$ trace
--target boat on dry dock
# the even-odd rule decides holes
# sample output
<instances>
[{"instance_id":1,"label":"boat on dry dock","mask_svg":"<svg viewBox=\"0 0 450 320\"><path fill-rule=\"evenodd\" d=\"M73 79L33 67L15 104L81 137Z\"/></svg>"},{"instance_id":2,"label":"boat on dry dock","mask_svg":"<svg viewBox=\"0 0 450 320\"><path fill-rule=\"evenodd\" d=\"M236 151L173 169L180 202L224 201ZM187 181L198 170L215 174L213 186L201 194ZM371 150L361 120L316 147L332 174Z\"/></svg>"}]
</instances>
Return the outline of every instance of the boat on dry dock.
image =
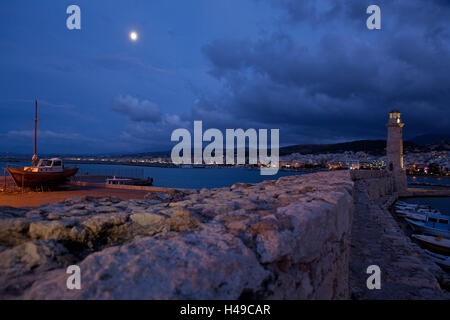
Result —
<instances>
[{"instance_id":1,"label":"boat on dry dock","mask_svg":"<svg viewBox=\"0 0 450 320\"><path fill-rule=\"evenodd\" d=\"M53 158L51 159L41 159L37 165L28 167L16 168L7 167L8 172L12 177L17 186L22 187L29 187L48 186L61 184L67 181L67 179L76 174L79 168L75 167L65 167L62 160L58 158Z\"/></svg>"},{"instance_id":2,"label":"boat on dry dock","mask_svg":"<svg viewBox=\"0 0 450 320\"><path fill-rule=\"evenodd\" d=\"M22 188L29 187L33 187L52 186L61 184L67 181L67 180L78 172L78 168L73 166L69 167L65 167L62 160L58 158L44 159L40 159L38 163L37 148L37 100L35 103L35 115L34 122L35 120L34 145L34 154L32 158L32 166L18 167L11 167L11 165L7 165L7 170L13 179L17 186Z\"/></svg>"}]
</instances>

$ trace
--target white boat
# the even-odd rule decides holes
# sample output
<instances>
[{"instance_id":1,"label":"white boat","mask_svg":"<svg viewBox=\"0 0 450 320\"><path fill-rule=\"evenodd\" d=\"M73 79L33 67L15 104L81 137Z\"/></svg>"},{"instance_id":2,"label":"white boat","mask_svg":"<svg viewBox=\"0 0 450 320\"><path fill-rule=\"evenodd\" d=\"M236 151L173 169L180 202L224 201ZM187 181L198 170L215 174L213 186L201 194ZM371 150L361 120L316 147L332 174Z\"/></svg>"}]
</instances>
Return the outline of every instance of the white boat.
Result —
<instances>
[{"instance_id":1,"label":"white boat","mask_svg":"<svg viewBox=\"0 0 450 320\"><path fill-rule=\"evenodd\" d=\"M438 210L430 208L419 208L415 210L417 211L415 212L419 213L423 213L427 214L428 213L437 214L441 214Z\"/></svg>"},{"instance_id":2,"label":"white boat","mask_svg":"<svg viewBox=\"0 0 450 320\"><path fill-rule=\"evenodd\" d=\"M436 214L440 215L441 213L437 210L429 206L419 205L408 206L396 205L395 208L396 213L401 214L411 213L426 214Z\"/></svg>"},{"instance_id":3,"label":"white boat","mask_svg":"<svg viewBox=\"0 0 450 320\"><path fill-rule=\"evenodd\" d=\"M425 222L426 220L426 215L417 213L406 213L402 215L402 217L410 219L416 221L421 221Z\"/></svg>"},{"instance_id":4,"label":"white boat","mask_svg":"<svg viewBox=\"0 0 450 320\"><path fill-rule=\"evenodd\" d=\"M437 215L441 215L441 213L437 211L419 211L409 210L401 209L403 210L398 209L394 211L397 213L396 214L400 216L405 216L409 214L414 214L425 215L430 214Z\"/></svg>"},{"instance_id":5,"label":"white boat","mask_svg":"<svg viewBox=\"0 0 450 320\"><path fill-rule=\"evenodd\" d=\"M413 233L412 238L418 240L422 247L423 247L437 253L445 255L450 255L450 239L446 239L441 237L430 236L426 235L414 234Z\"/></svg>"},{"instance_id":6,"label":"white boat","mask_svg":"<svg viewBox=\"0 0 450 320\"><path fill-rule=\"evenodd\" d=\"M395 202L395 207L404 208L416 208L419 206L416 204L412 204L404 205L396 203Z\"/></svg>"},{"instance_id":7,"label":"white boat","mask_svg":"<svg viewBox=\"0 0 450 320\"><path fill-rule=\"evenodd\" d=\"M395 213L400 216L405 216L407 214L415 213L414 211L410 210L395 210Z\"/></svg>"},{"instance_id":8,"label":"white boat","mask_svg":"<svg viewBox=\"0 0 450 320\"><path fill-rule=\"evenodd\" d=\"M444 269L449 270L450 270L450 257L434 253L428 250L425 250L425 251L430 258L437 264Z\"/></svg>"},{"instance_id":9,"label":"white boat","mask_svg":"<svg viewBox=\"0 0 450 320\"><path fill-rule=\"evenodd\" d=\"M106 180L106 184L109 185L124 185L129 184L132 180L133 179L125 178L116 178L115 176L112 178L107 178Z\"/></svg>"},{"instance_id":10,"label":"white boat","mask_svg":"<svg viewBox=\"0 0 450 320\"><path fill-rule=\"evenodd\" d=\"M442 215L426 214L426 221L422 222L423 221L416 221L406 218L405 219L411 227L414 230L425 234L442 237L450 239L450 226L449 219L450 217Z\"/></svg>"},{"instance_id":11,"label":"white boat","mask_svg":"<svg viewBox=\"0 0 450 320\"><path fill-rule=\"evenodd\" d=\"M421 210L430 210L431 208L430 206L426 205L413 204L407 205L400 205L396 204L395 206L398 208L403 209Z\"/></svg>"}]
</instances>

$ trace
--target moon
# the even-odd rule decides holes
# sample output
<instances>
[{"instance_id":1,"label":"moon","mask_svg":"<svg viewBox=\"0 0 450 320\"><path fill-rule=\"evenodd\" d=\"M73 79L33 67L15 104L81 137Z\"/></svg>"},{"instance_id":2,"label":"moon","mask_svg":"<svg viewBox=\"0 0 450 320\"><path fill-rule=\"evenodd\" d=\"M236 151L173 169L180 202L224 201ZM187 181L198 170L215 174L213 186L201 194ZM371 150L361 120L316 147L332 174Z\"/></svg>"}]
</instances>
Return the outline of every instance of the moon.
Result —
<instances>
[{"instance_id":1,"label":"moon","mask_svg":"<svg viewBox=\"0 0 450 320\"><path fill-rule=\"evenodd\" d=\"M131 31L129 35L129 37L132 41L136 41L138 39L138 35L137 32L133 31Z\"/></svg>"}]
</instances>

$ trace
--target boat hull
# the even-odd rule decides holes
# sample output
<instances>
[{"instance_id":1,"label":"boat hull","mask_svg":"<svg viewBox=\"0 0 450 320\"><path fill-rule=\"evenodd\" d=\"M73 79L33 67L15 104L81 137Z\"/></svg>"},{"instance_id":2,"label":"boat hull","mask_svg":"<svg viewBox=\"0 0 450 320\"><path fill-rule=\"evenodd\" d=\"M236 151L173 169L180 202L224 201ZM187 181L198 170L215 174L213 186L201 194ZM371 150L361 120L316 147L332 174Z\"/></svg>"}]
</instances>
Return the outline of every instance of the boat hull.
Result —
<instances>
[{"instance_id":1,"label":"boat hull","mask_svg":"<svg viewBox=\"0 0 450 320\"><path fill-rule=\"evenodd\" d=\"M26 171L22 168L6 168L12 177L17 186L22 187L33 187L42 186L57 185L62 184L66 182L68 178L75 175L78 171L78 167L67 167L61 172L34 172Z\"/></svg>"},{"instance_id":2,"label":"boat hull","mask_svg":"<svg viewBox=\"0 0 450 320\"><path fill-rule=\"evenodd\" d=\"M410 219L406 218L405 220L406 220L413 230L422 233L434 236L443 237L449 239L450 239L450 231L434 228L429 227L425 225L422 222L414 221Z\"/></svg>"},{"instance_id":3,"label":"boat hull","mask_svg":"<svg viewBox=\"0 0 450 320\"><path fill-rule=\"evenodd\" d=\"M441 238L441 240L437 240L437 238L435 237L426 236L422 235L413 235L412 237L417 240L418 240L422 247L436 253L448 256L450 256L450 243L448 239Z\"/></svg>"},{"instance_id":4,"label":"boat hull","mask_svg":"<svg viewBox=\"0 0 450 320\"><path fill-rule=\"evenodd\" d=\"M437 264L442 268L445 270L450 270L450 257L441 255L440 254L436 254L427 250L425 250L425 251L430 258Z\"/></svg>"}]
</instances>

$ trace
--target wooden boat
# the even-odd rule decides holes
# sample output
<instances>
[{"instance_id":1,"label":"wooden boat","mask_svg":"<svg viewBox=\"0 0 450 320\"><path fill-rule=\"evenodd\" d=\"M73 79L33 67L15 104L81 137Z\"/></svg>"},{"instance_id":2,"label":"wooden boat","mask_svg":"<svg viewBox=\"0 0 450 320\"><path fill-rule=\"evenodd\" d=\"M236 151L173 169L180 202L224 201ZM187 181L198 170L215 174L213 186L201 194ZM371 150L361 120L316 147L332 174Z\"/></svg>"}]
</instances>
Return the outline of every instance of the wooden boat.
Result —
<instances>
[{"instance_id":1,"label":"wooden boat","mask_svg":"<svg viewBox=\"0 0 450 320\"><path fill-rule=\"evenodd\" d=\"M7 168L7 169L18 187L29 187L48 186L61 184L67 181L72 176L78 172L78 167L64 167L62 160L57 158L50 159L41 159L38 165L33 167L15 168Z\"/></svg>"},{"instance_id":2,"label":"wooden boat","mask_svg":"<svg viewBox=\"0 0 450 320\"><path fill-rule=\"evenodd\" d=\"M437 264L442 268L446 270L450 270L450 257L434 253L429 251L430 250L425 250L425 251L430 258Z\"/></svg>"},{"instance_id":3,"label":"wooden boat","mask_svg":"<svg viewBox=\"0 0 450 320\"><path fill-rule=\"evenodd\" d=\"M450 255L450 239L446 239L441 237L430 236L417 234L413 234L412 237L417 240L418 240L422 247L426 248L434 252L445 255Z\"/></svg>"},{"instance_id":4,"label":"wooden boat","mask_svg":"<svg viewBox=\"0 0 450 320\"><path fill-rule=\"evenodd\" d=\"M450 239L450 228L449 217L441 215L427 214L426 217L426 221L422 222L413 220L406 218L405 219L413 230L422 233L430 235L442 237Z\"/></svg>"},{"instance_id":5,"label":"wooden boat","mask_svg":"<svg viewBox=\"0 0 450 320\"><path fill-rule=\"evenodd\" d=\"M27 187L31 187L48 186L62 184L69 178L78 172L78 167L64 167L63 161L58 158L42 159L37 163L38 158L37 153L37 99L35 103L34 133L34 154L32 158L32 167L14 168L7 166L7 170L12 177L17 186L22 188Z\"/></svg>"}]
</instances>

